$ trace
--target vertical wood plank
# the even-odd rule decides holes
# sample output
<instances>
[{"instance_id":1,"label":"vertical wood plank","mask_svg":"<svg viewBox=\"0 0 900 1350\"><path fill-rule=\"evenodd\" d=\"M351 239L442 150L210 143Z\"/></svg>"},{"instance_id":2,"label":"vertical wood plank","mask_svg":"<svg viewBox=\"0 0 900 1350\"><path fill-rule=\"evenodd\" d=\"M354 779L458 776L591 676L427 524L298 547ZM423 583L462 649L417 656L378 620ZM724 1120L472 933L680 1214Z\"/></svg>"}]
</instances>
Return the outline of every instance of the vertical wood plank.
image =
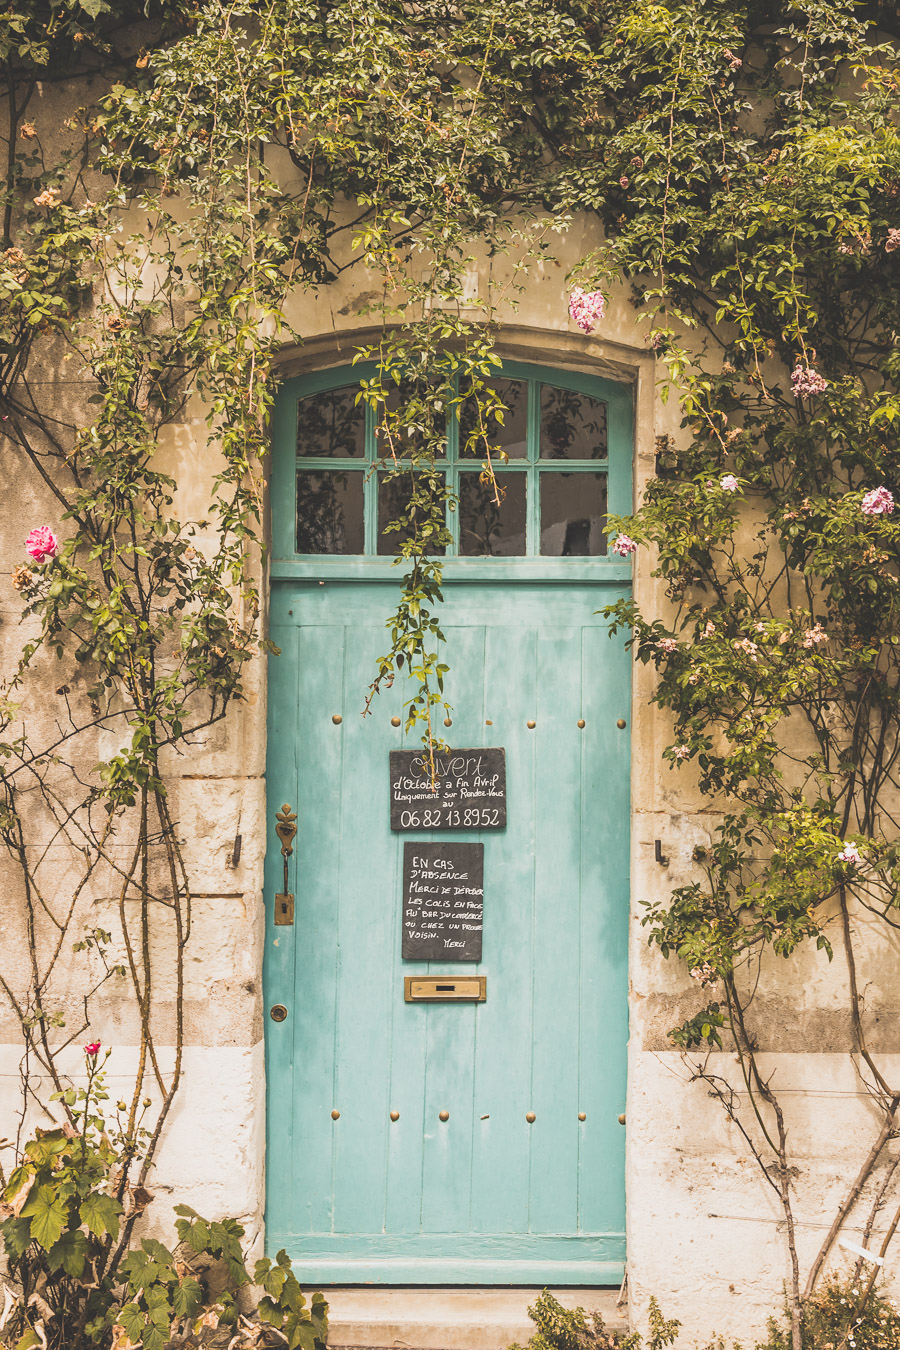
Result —
<instances>
[{"instance_id":1,"label":"vertical wood plank","mask_svg":"<svg viewBox=\"0 0 900 1350\"><path fill-rule=\"evenodd\" d=\"M579 1230L596 1233L624 1227L624 1158L625 1132L616 1119L624 1109L625 1069L627 1038L627 953L629 910L629 832L626 827L630 768L629 727L617 728L619 717L630 723L628 691L630 665L621 639L610 640L604 628L585 629L583 649L585 724L581 871L585 897L594 897L582 909L581 1014L580 1052L581 1108L588 1116L582 1128L579 1199Z\"/></svg>"},{"instance_id":2,"label":"vertical wood plank","mask_svg":"<svg viewBox=\"0 0 900 1350\"><path fill-rule=\"evenodd\" d=\"M298 705L299 772L296 793L298 833L294 845L295 927L279 931L291 935L297 952L295 986L289 1007L293 1028L293 1127L291 1139L295 1170L293 1231L328 1232L332 1226L333 1129L330 1113L332 1108L337 994L340 982L340 954L336 897L342 827L342 743L339 729L331 721L332 709L341 687L343 658L342 627L305 623L299 630L295 676ZM281 719L276 710L275 737L283 735ZM296 619L304 598L300 595L294 605ZM277 1080L272 1085L272 1095L278 1097Z\"/></svg>"},{"instance_id":3,"label":"vertical wood plank","mask_svg":"<svg viewBox=\"0 0 900 1350\"><path fill-rule=\"evenodd\" d=\"M299 743L296 674L298 666L298 629L288 615L289 602L283 591L273 608L271 628L272 638L283 650L278 664L270 663L270 676L267 802L267 849L264 888L265 931L264 978L267 1004L282 1003L291 1010L296 982L295 964L296 946L293 929L273 926L274 896L283 889L283 864L275 828L275 813L287 799L296 809L298 776L297 749ZM280 1025L265 1017L267 1082L282 1084L284 1091L269 1094L267 1114L267 1157L281 1159L279 1170L282 1185L268 1196L268 1223L278 1232L291 1232L296 1188L294 1151L291 1145L293 1129L293 1106L290 1088L293 1068L295 1023L290 1017ZM285 735L275 737L273 722L282 716Z\"/></svg>"},{"instance_id":4,"label":"vertical wood plank","mask_svg":"<svg viewBox=\"0 0 900 1350\"><path fill-rule=\"evenodd\" d=\"M535 931L533 973L534 1027L532 1110L537 1118L529 1128L531 1163L529 1232L576 1232L577 1216L578 1019L580 950L581 756L582 731L578 727L581 699L581 627L549 623L537 632L537 703L534 736L537 759L535 782ZM584 621L590 622L590 593L584 593Z\"/></svg>"},{"instance_id":5,"label":"vertical wood plank","mask_svg":"<svg viewBox=\"0 0 900 1350\"><path fill-rule=\"evenodd\" d=\"M485 943L481 970L487 975L488 999L481 1005L476 1050L475 1115L472 1184L472 1228L479 1233L525 1232L527 1228L528 1138L524 1117L530 1092L532 1031L531 996L534 812L533 805L534 739L526 725L535 707L535 638L533 630L517 622L518 596L507 594L499 612L504 622L495 621L485 632L484 713L492 722L490 743L505 746L507 754L508 822L506 830L489 836L491 862L485 866ZM495 592L478 597L496 611Z\"/></svg>"},{"instance_id":6,"label":"vertical wood plank","mask_svg":"<svg viewBox=\"0 0 900 1350\"><path fill-rule=\"evenodd\" d=\"M426 1037L421 1222L422 1232L466 1233L470 1226L470 1178L473 1127L476 1025L483 1011L483 1004L433 1004L426 1008ZM450 620L443 625L448 663L455 672L453 727L438 729L451 748L481 744L476 727L481 709L484 632L480 624L457 623ZM423 832L426 838L474 842L486 840L485 895L492 890L493 833L473 830L439 831ZM482 970L481 964L435 961L428 963L427 970L436 973L468 973ZM451 589L447 611L452 617L465 602ZM410 974L421 968L418 962L403 962ZM442 1109L450 1112L447 1122L439 1119Z\"/></svg>"},{"instance_id":7,"label":"vertical wood plank","mask_svg":"<svg viewBox=\"0 0 900 1350\"><path fill-rule=\"evenodd\" d=\"M398 992L391 979L392 953L398 928L399 887L395 843L388 825L387 761L393 733L385 706L379 697L370 718L360 715L366 689L386 641L373 612L365 623L356 622L344 629L343 722L342 840L340 852L338 941L341 960L335 1051L335 1107L341 1114L335 1125L335 1232L364 1234L381 1232L384 1216L384 1162L387 1144L391 1049L391 1005Z\"/></svg>"}]
</instances>

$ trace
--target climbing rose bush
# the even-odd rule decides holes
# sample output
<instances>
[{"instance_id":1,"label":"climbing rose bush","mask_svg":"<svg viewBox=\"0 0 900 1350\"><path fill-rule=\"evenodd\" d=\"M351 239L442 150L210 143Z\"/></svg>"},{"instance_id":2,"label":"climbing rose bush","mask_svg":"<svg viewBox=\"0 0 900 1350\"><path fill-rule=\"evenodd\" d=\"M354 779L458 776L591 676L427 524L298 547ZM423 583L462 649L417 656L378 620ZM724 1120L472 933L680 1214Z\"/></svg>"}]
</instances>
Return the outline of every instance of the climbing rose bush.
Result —
<instances>
[{"instance_id":1,"label":"climbing rose bush","mask_svg":"<svg viewBox=\"0 0 900 1350\"><path fill-rule=\"evenodd\" d=\"M795 397L807 397L824 392L828 387L828 382L812 367L798 365L793 371L791 377L791 390Z\"/></svg>"},{"instance_id":2,"label":"climbing rose bush","mask_svg":"<svg viewBox=\"0 0 900 1350\"><path fill-rule=\"evenodd\" d=\"M612 552L623 557L628 557L636 551L637 545L635 541L626 534L619 532L612 547Z\"/></svg>"},{"instance_id":3,"label":"climbing rose bush","mask_svg":"<svg viewBox=\"0 0 900 1350\"><path fill-rule=\"evenodd\" d=\"M589 335L593 330L595 325L605 314L605 301L600 291L586 292L581 287L575 287L570 294L569 305L569 313L580 329Z\"/></svg>"},{"instance_id":4,"label":"climbing rose bush","mask_svg":"<svg viewBox=\"0 0 900 1350\"><path fill-rule=\"evenodd\" d=\"M40 526L31 530L26 539L25 544L26 551L33 560L40 562L57 557L59 550L59 544L56 536L48 526Z\"/></svg>"},{"instance_id":5,"label":"climbing rose bush","mask_svg":"<svg viewBox=\"0 0 900 1350\"><path fill-rule=\"evenodd\" d=\"M861 509L863 513L869 515L892 514L894 509L894 499L892 493L883 485L866 493L861 501Z\"/></svg>"}]
</instances>

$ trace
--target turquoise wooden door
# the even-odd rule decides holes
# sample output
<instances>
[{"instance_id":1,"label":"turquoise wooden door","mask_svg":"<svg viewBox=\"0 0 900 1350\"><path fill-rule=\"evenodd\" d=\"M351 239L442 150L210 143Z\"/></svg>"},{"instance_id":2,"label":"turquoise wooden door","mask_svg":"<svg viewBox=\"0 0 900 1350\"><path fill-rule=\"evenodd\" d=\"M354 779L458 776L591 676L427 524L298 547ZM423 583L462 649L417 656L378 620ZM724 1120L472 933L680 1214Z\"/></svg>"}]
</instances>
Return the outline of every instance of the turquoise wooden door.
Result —
<instances>
[{"instance_id":1,"label":"turquoise wooden door","mask_svg":"<svg viewBox=\"0 0 900 1350\"><path fill-rule=\"evenodd\" d=\"M626 391L580 377L506 366L509 401L522 403L522 416L508 418L508 441L521 433L520 477L506 521L487 520L449 446L447 470L460 496L443 613L454 711L447 739L457 747L503 746L507 760L508 823L504 831L390 832L388 751L418 744L403 738L399 681L362 718L363 695L385 645L384 621L396 592L396 573L378 557L378 479L355 465L369 461L372 428L334 388L356 371L296 381L284 391L276 424L275 519L271 636L282 652L270 662L265 1003L287 1008L285 1021L267 1020L267 1247L286 1248L306 1283L609 1284L621 1279L624 1262L624 1107L627 1019L629 663L595 611L629 587L629 568L607 558L597 517L629 491L630 404ZM479 840L485 844L483 960L462 965L401 960L401 885L404 840ZM485 975L483 1003L406 1003L405 974ZM273 813L285 801L298 813L298 833L288 875L297 908L293 927L274 925L274 897L284 879ZM570 424L591 423L580 442L561 428L560 404ZM551 455L546 449L575 443L579 454ZM551 403L556 440L546 431Z\"/></svg>"}]
</instances>

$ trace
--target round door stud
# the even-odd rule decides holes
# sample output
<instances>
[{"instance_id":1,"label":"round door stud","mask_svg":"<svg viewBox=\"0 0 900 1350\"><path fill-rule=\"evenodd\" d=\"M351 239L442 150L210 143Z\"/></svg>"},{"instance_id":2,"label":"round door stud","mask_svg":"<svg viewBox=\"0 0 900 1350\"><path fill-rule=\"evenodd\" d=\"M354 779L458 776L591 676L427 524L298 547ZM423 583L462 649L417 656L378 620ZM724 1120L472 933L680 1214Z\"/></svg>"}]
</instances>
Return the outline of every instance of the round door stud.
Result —
<instances>
[{"instance_id":1,"label":"round door stud","mask_svg":"<svg viewBox=\"0 0 900 1350\"><path fill-rule=\"evenodd\" d=\"M396 1122L399 1118L400 1114L398 1110L390 1110L390 1118L392 1122Z\"/></svg>"},{"instance_id":2,"label":"round door stud","mask_svg":"<svg viewBox=\"0 0 900 1350\"><path fill-rule=\"evenodd\" d=\"M489 719L486 719L485 724L487 726L491 726L493 725L493 721Z\"/></svg>"},{"instance_id":3,"label":"round door stud","mask_svg":"<svg viewBox=\"0 0 900 1350\"><path fill-rule=\"evenodd\" d=\"M586 1113L582 1112L578 1112L578 1120L582 1122L586 1121Z\"/></svg>"},{"instance_id":4,"label":"round door stud","mask_svg":"<svg viewBox=\"0 0 900 1350\"><path fill-rule=\"evenodd\" d=\"M342 716L339 714L334 714L332 717L332 722L336 725L342 724Z\"/></svg>"},{"instance_id":5,"label":"round door stud","mask_svg":"<svg viewBox=\"0 0 900 1350\"><path fill-rule=\"evenodd\" d=\"M577 722L577 727L583 730L586 724L584 719L579 719Z\"/></svg>"},{"instance_id":6,"label":"round door stud","mask_svg":"<svg viewBox=\"0 0 900 1350\"><path fill-rule=\"evenodd\" d=\"M618 719L616 724L619 729L624 729L626 726L626 720L622 718Z\"/></svg>"},{"instance_id":7,"label":"round door stud","mask_svg":"<svg viewBox=\"0 0 900 1350\"><path fill-rule=\"evenodd\" d=\"M439 1112L439 1118L442 1122L446 1122L449 1118L449 1113L446 1109Z\"/></svg>"},{"instance_id":8,"label":"round door stud","mask_svg":"<svg viewBox=\"0 0 900 1350\"><path fill-rule=\"evenodd\" d=\"M334 1108L331 1113L331 1118L336 1121L340 1118L340 1111Z\"/></svg>"},{"instance_id":9,"label":"round door stud","mask_svg":"<svg viewBox=\"0 0 900 1350\"><path fill-rule=\"evenodd\" d=\"M272 1020L279 1023L285 1021L288 1015L288 1009L282 1004L275 1004L270 1009L270 1016Z\"/></svg>"},{"instance_id":10,"label":"round door stud","mask_svg":"<svg viewBox=\"0 0 900 1350\"><path fill-rule=\"evenodd\" d=\"M533 720L528 720L526 724L529 729L534 729L537 723Z\"/></svg>"},{"instance_id":11,"label":"round door stud","mask_svg":"<svg viewBox=\"0 0 900 1350\"><path fill-rule=\"evenodd\" d=\"M399 727L401 724L401 719L395 716L391 718L391 725L394 727Z\"/></svg>"},{"instance_id":12,"label":"round door stud","mask_svg":"<svg viewBox=\"0 0 900 1350\"><path fill-rule=\"evenodd\" d=\"M624 1126L626 1123L626 1113L621 1113L618 1117L618 1123Z\"/></svg>"},{"instance_id":13,"label":"round door stud","mask_svg":"<svg viewBox=\"0 0 900 1350\"><path fill-rule=\"evenodd\" d=\"M536 1114L532 1111L526 1112L526 1121L530 1124L534 1123L536 1119Z\"/></svg>"}]
</instances>

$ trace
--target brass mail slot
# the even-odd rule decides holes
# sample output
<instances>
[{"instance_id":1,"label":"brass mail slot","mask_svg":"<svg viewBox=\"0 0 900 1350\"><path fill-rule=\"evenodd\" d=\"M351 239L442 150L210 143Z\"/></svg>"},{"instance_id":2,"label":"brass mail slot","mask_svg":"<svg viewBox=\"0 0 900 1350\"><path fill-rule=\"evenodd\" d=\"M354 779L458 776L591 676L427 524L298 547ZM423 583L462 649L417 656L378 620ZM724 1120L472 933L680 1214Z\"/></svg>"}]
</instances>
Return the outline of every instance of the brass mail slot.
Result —
<instances>
[{"instance_id":1,"label":"brass mail slot","mask_svg":"<svg viewBox=\"0 0 900 1350\"><path fill-rule=\"evenodd\" d=\"M406 1002L433 1001L486 1001L486 976L447 976L439 975L422 977L414 976L407 976L404 981Z\"/></svg>"}]
</instances>

